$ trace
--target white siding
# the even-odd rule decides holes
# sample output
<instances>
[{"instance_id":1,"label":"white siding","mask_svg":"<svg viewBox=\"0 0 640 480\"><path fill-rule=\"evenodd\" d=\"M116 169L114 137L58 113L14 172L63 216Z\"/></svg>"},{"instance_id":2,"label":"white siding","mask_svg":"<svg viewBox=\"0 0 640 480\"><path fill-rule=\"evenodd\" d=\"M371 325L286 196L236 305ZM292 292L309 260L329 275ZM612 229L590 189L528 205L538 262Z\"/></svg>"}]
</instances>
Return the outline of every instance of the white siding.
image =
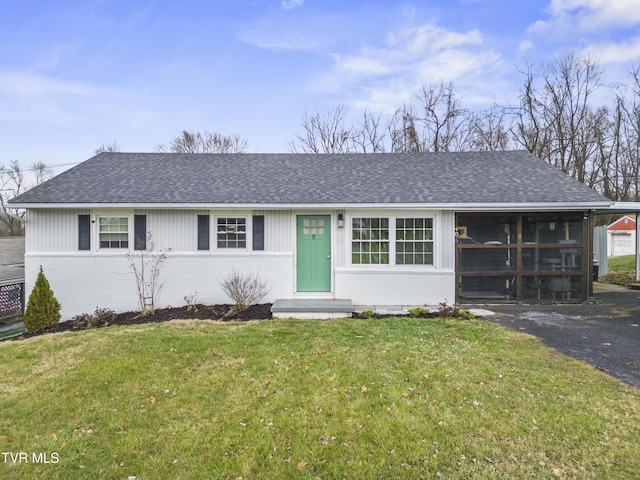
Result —
<instances>
[{"instance_id":1,"label":"white siding","mask_svg":"<svg viewBox=\"0 0 640 480\"><path fill-rule=\"evenodd\" d=\"M197 216L200 214L210 214L210 212L205 210L200 211L194 210L135 210L135 214L143 214L147 216L147 231L151 233L156 249L163 250L170 248L174 252L192 252L197 250Z\"/></svg>"},{"instance_id":2,"label":"white siding","mask_svg":"<svg viewBox=\"0 0 640 480\"><path fill-rule=\"evenodd\" d=\"M348 243L349 234L348 233L349 226L347 223L346 216L344 216L344 211L335 211L332 220L334 227L333 231L334 233L332 259L333 257L333 264L335 269L344 268L346 265L346 256L350 254L350 246ZM338 219L337 221L338 214L343 214L344 227L340 227L337 225Z\"/></svg>"},{"instance_id":3,"label":"white siding","mask_svg":"<svg viewBox=\"0 0 640 480\"><path fill-rule=\"evenodd\" d=\"M265 215L265 252L293 252L293 241L294 237L293 226L293 212L290 210L282 211L254 211L255 215Z\"/></svg>"},{"instance_id":4,"label":"white siding","mask_svg":"<svg viewBox=\"0 0 640 480\"><path fill-rule=\"evenodd\" d=\"M436 217L435 232L436 250L437 248L436 257L440 263L436 266L443 270L455 270L455 213L451 211L440 211ZM453 303L453 297L449 301Z\"/></svg>"},{"instance_id":5,"label":"white siding","mask_svg":"<svg viewBox=\"0 0 640 480\"><path fill-rule=\"evenodd\" d=\"M137 213L147 215L147 231L151 233L156 249L163 250L170 248L173 253L197 252L197 216L205 214L211 215L211 243L213 247L215 234L214 217L220 212L204 210L121 210L117 212L81 210L77 209L69 210L34 209L28 211L26 226L26 252L74 252L78 250L78 214L91 214L93 219L104 214L130 216ZM256 211L255 214L265 215L265 252L293 253L293 211ZM97 237L94 226L94 232L92 236L92 250L97 250L96 245ZM246 216L250 225L252 212L247 211L236 214Z\"/></svg>"},{"instance_id":6,"label":"white siding","mask_svg":"<svg viewBox=\"0 0 640 480\"><path fill-rule=\"evenodd\" d=\"M72 252L78 250L78 215L83 214L90 214L89 210L56 210L32 209L27 211L25 230L26 231L25 248L25 252Z\"/></svg>"}]
</instances>

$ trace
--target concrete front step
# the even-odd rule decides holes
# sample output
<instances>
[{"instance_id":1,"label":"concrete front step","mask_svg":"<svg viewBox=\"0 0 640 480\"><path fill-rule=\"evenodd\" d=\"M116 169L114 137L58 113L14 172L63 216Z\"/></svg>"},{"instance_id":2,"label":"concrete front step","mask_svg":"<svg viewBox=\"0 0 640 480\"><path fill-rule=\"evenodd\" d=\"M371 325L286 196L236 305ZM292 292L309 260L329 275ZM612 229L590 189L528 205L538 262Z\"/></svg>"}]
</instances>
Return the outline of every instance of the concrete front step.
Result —
<instances>
[{"instance_id":1,"label":"concrete front step","mask_svg":"<svg viewBox=\"0 0 640 480\"><path fill-rule=\"evenodd\" d=\"M348 299L277 299L272 305L271 310L273 318L321 319L340 318L350 317L354 311L352 301Z\"/></svg>"}]
</instances>

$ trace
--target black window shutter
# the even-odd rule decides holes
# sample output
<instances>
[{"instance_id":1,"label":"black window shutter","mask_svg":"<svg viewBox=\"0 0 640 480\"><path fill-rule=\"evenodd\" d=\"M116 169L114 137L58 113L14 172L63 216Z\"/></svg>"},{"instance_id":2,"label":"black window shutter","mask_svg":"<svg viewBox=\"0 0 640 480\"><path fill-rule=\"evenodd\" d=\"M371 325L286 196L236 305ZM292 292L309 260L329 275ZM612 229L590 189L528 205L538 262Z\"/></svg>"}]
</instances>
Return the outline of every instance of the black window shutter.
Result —
<instances>
[{"instance_id":1,"label":"black window shutter","mask_svg":"<svg viewBox=\"0 0 640 480\"><path fill-rule=\"evenodd\" d=\"M146 215L134 215L134 250L146 250L146 240L147 236L146 225Z\"/></svg>"},{"instance_id":2,"label":"black window shutter","mask_svg":"<svg viewBox=\"0 0 640 480\"><path fill-rule=\"evenodd\" d=\"M264 215L253 215L253 251L264 251Z\"/></svg>"},{"instance_id":3,"label":"black window shutter","mask_svg":"<svg viewBox=\"0 0 640 480\"><path fill-rule=\"evenodd\" d=\"M209 250L209 215L198 215L198 250Z\"/></svg>"},{"instance_id":4,"label":"black window shutter","mask_svg":"<svg viewBox=\"0 0 640 480\"><path fill-rule=\"evenodd\" d=\"M90 250L90 239L91 235L90 220L90 215L78 215L78 246L79 250Z\"/></svg>"}]
</instances>

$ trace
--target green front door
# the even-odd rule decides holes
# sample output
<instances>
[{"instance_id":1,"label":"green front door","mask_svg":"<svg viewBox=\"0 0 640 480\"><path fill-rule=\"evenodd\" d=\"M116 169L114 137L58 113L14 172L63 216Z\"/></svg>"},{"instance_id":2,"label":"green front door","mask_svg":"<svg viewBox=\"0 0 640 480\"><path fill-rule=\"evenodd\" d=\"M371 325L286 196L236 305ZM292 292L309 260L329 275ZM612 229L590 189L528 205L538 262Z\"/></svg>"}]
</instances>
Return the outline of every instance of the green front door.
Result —
<instances>
[{"instance_id":1,"label":"green front door","mask_svg":"<svg viewBox=\"0 0 640 480\"><path fill-rule=\"evenodd\" d=\"M330 234L331 230L330 215L299 215L297 219L297 292L329 292L331 288L331 241Z\"/></svg>"}]
</instances>

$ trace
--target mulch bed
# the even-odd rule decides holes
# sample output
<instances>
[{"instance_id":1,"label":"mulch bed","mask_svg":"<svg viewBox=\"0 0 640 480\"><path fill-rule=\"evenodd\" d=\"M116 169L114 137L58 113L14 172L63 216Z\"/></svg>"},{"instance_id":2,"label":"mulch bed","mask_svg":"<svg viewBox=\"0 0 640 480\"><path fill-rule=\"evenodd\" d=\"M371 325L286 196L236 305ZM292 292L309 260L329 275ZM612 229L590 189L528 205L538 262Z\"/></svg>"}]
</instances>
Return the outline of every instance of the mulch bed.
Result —
<instances>
[{"instance_id":1,"label":"mulch bed","mask_svg":"<svg viewBox=\"0 0 640 480\"><path fill-rule=\"evenodd\" d=\"M190 308L186 306L158 309L152 314L142 315L138 312L127 312L116 314L115 319L108 324L91 327L96 328L113 325L130 325L150 323L159 323L174 320L181 320L192 319L218 321L243 321L272 319L270 303L249 306L245 311L231 313L233 306L229 304L215 305L196 305ZM88 329L81 326L73 320L58 323L55 328L33 333L25 332L19 335L0 340L19 340L51 333ZM369 316L358 313L354 313L351 318L373 318L378 319L402 316L397 314L374 314ZM437 317L438 313L434 312L420 316L426 318Z\"/></svg>"},{"instance_id":2,"label":"mulch bed","mask_svg":"<svg viewBox=\"0 0 640 480\"><path fill-rule=\"evenodd\" d=\"M157 309L155 313L143 316L138 312L129 312L117 314L116 319L112 324L117 325L126 325L148 323L158 323L172 320L189 319L224 321L244 321L269 319L272 317L270 309L273 304L268 304L252 305L247 309L238 313L229 314L233 305L226 304L220 305L198 305L189 309L187 306L162 309Z\"/></svg>"},{"instance_id":3,"label":"mulch bed","mask_svg":"<svg viewBox=\"0 0 640 480\"><path fill-rule=\"evenodd\" d=\"M130 325L150 323L159 323L174 320L180 320L193 319L219 321L238 321L263 320L272 318L270 310L272 303L254 305L241 312L230 313L233 306L228 304L218 305L197 305L193 307L178 307L158 309L152 314L142 315L138 312L127 312L116 314L115 319L108 325ZM61 322L54 328L35 333L25 332L17 336L11 337L5 340L20 340L45 334L77 330L81 330L74 320Z\"/></svg>"}]
</instances>

